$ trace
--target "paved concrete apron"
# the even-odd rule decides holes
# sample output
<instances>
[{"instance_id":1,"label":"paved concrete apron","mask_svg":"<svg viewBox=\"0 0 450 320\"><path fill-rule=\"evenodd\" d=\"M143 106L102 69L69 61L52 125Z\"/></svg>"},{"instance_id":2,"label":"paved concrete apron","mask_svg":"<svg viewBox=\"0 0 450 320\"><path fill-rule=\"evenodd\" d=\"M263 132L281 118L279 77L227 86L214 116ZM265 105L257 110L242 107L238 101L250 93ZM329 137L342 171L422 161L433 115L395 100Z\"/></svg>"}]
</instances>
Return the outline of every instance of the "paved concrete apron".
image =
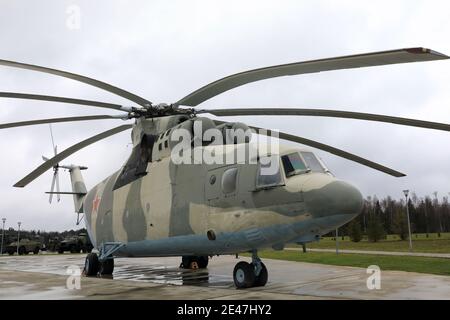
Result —
<instances>
[{"instance_id":1,"label":"paved concrete apron","mask_svg":"<svg viewBox=\"0 0 450 320\"><path fill-rule=\"evenodd\" d=\"M53 255L41 254L27 256L0 257L0 299L219 299L450 299L450 277L397 271L381 271L381 290L368 290L366 283L368 275L366 269L264 259L269 272L269 281L266 287L243 290L235 290L232 278L232 271L237 260L232 256L215 257L211 260L209 268L202 270L183 270L178 268L181 258L123 258L115 260L116 267L113 278L81 278L81 290L70 290L66 288L67 268L72 265L82 268L85 255Z\"/></svg>"}]
</instances>

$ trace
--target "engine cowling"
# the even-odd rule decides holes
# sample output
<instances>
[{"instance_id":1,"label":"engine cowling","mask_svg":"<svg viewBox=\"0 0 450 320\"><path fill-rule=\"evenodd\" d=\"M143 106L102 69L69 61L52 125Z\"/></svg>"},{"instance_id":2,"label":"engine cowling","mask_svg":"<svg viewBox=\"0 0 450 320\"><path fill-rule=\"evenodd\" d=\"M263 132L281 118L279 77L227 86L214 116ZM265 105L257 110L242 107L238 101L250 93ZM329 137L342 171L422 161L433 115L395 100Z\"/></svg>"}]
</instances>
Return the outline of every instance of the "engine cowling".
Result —
<instances>
[{"instance_id":1,"label":"engine cowling","mask_svg":"<svg viewBox=\"0 0 450 320\"><path fill-rule=\"evenodd\" d=\"M222 132L223 139L223 143L226 144L249 143L251 139L252 135L251 129L247 125L243 123L237 122L232 122L228 123L224 123L216 127Z\"/></svg>"}]
</instances>

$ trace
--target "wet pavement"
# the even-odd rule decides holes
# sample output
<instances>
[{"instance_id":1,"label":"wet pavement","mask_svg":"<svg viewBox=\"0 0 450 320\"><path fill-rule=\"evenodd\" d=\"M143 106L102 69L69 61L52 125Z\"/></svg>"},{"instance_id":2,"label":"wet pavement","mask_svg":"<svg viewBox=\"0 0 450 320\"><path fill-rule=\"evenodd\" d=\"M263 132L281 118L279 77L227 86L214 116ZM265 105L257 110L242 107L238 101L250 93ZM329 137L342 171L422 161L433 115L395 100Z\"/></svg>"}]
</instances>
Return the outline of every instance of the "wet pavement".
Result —
<instances>
[{"instance_id":1,"label":"wet pavement","mask_svg":"<svg viewBox=\"0 0 450 320\"><path fill-rule=\"evenodd\" d=\"M210 262L208 269L184 270L179 268L180 258L176 257L164 258L116 258L114 276L107 278L80 278L80 289L68 289L67 284L71 287L77 286L75 278L70 278L70 273L82 269L85 255L62 255L41 254L25 256L0 256L0 299L231 299L235 300L240 299L450 299L450 277L395 271L381 271L381 289L368 290L366 282L369 276L364 268L345 267L264 259L269 272L269 283L264 287L236 290L233 283L232 272L235 264L241 260L250 260L244 257L238 260L233 256L214 257Z\"/></svg>"}]
</instances>

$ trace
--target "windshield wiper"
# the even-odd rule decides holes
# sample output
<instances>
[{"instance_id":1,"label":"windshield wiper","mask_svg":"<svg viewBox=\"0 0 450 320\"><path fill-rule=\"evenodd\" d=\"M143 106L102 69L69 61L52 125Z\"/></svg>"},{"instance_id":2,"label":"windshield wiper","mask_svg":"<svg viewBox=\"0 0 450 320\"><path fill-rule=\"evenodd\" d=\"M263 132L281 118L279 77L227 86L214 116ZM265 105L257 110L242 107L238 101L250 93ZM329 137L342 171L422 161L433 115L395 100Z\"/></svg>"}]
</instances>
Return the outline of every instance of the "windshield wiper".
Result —
<instances>
[{"instance_id":1,"label":"windshield wiper","mask_svg":"<svg viewBox=\"0 0 450 320\"><path fill-rule=\"evenodd\" d=\"M290 172L285 175L288 177L290 177L296 175L303 174L311 172L311 169L309 168L305 169L295 169L295 170Z\"/></svg>"}]
</instances>

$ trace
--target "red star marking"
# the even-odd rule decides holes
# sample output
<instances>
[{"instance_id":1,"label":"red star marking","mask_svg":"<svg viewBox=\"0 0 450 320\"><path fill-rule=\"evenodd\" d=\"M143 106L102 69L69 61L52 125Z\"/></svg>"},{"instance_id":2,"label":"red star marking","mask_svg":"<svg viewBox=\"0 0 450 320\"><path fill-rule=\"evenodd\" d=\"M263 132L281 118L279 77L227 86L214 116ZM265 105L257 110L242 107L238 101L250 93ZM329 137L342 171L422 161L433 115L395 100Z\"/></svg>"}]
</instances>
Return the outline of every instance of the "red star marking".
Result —
<instances>
[{"instance_id":1,"label":"red star marking","mask_svg":"<svg viewBox=\"0 0 450 320\"><path fill-rule=\"evenodd\" d=\"M95 212L97 212L101 201L101 197L100 199L98 196L97 194L93 201L93 207L92 211Z\"/></svg>"}]
</instances>

